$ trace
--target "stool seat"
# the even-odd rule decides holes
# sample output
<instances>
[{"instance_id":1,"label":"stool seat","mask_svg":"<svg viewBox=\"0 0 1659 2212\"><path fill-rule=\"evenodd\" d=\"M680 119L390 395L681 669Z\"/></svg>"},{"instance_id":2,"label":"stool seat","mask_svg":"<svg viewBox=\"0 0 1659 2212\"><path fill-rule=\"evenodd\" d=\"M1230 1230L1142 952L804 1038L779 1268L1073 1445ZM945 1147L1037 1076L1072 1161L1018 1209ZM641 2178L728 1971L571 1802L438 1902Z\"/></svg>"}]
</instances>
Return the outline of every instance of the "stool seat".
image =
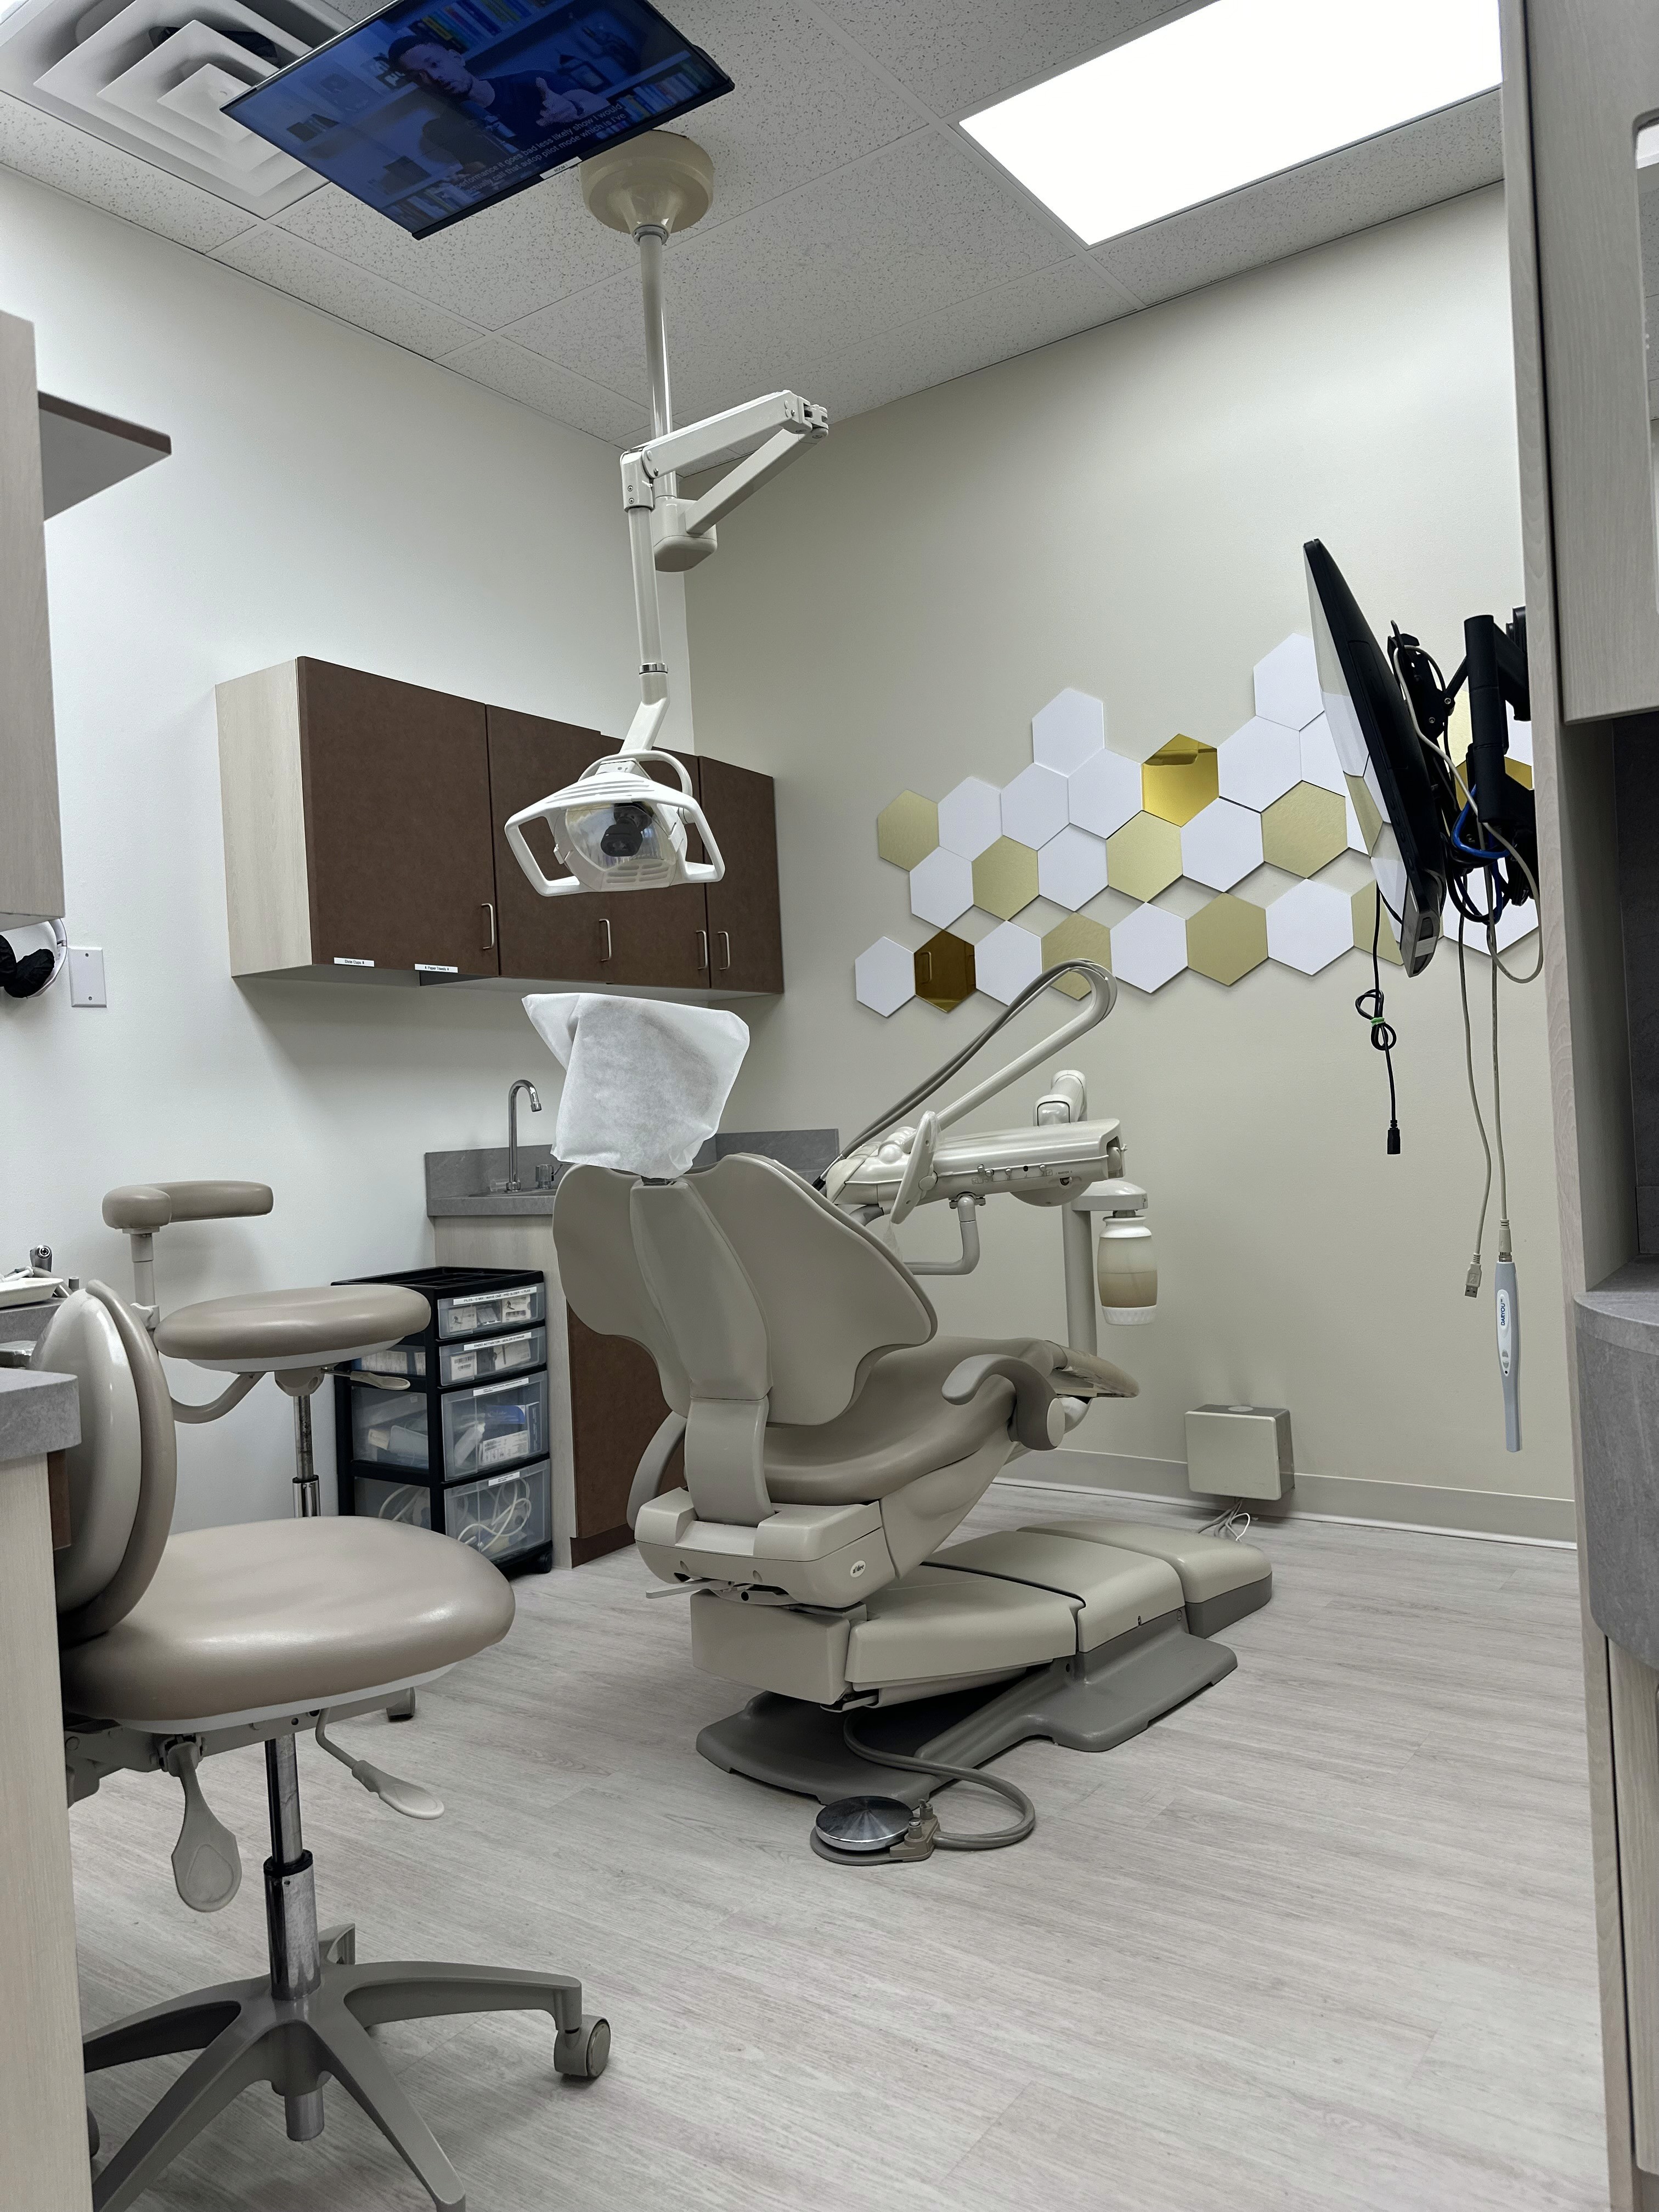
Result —
<instances>
[{"instance_id":1,"label":"stool seat","mask_svg":"<svg viewBox=\"0 0 1659 2212\"><path fill-rule=\"evenodd\" d=\"M398 1523L350 1516L226 1525L170 1537L149 1585L129 1613L105 1633L60 1650L63 1696L69 1710L152 1729L227 1724L258 1713L289 1709L297 1714L434 1674L498 1642L511 1625L515 1607L510 1584L487 1559L454 1540Z\"/></svg>"},{"instance_id":2,"label":"stool seat","mask_svg":"<svg viewBox=\"0 0 1659 2212\"><path fill-rule=\"evenodd\" d=\"M243 1374L312 1368L381 1349L424 1328L430 1315L428 1302L420 1293L394 1285L356 1284L260 1291L201 1302L178 1310L162 1319L155 1334L158 1350L205 1368Z\"/></svg>"}]
</instances>

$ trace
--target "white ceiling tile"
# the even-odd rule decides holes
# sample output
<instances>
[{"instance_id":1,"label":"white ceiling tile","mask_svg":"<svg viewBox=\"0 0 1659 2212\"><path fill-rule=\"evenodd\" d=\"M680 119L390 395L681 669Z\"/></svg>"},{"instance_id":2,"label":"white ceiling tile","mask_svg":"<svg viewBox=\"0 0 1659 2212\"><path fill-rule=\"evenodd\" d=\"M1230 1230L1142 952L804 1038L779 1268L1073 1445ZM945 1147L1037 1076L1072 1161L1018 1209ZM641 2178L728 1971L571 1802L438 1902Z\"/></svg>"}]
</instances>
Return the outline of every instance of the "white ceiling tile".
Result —
<instances>
[{"instance_id":1,"label":"white ceiling tile","mask_svg":"<svg viewBox=\"0 0 1659 2212\"><path fill-rule=\"evenodd\" d=\"M257 218L216 196L8 94L0 94L0 163L187 246L209 252L254 226Z\"/></svg>"},{"instance_id":2,"label":"white ceiling tile","mask_svg":"<svg viewBox=\"0 0 1659 2212\"><path fill-rule=\"evenodd\" d=\"M489 330L500 328L564 295L622 271L637 285L637 252L630 239L603 227L583 206L577 174L570 170L550 179L424 240L416 241L392 221L330 185L282 213L279 224L311 242Z\"/></svg>"},{"instance_id":3,"label":"white ceiling tile","mask_svg":"<svg viewBox=\"0 0 1659 2212\"><path fill-rule=\"evenodd\" d=\"M647 412L637 403L592 384L498 335L488 335L446 356L443 364L477 382L600 439L619 449L638 442L650 432Z\"/></svg>"},{"instance_id":4,"label":"white ceiling tile","mask_svg":"<svg viewBox=\"0 0 1659 2212\"><path fill-rule=\"evenodd\" d=\"M229 242L216 257L228 265L410 349L433 358L455 351L476 334L472 326L456 315L318 249L283 228L264 227Z\"/></svg>"},{"instance_id":5,"label":"white ceiling tile","mask_svg":"<svg viewBox=\"0 0 1659 2212\"><path fill-rule=\"evenodd\" d=\"M823 0L823 10L932 110L953 118L988 104L1000 95L1090 58L1167 15L1187 13L1188 0L1027 0L1012 7L1006 0Z\"/></svg>"},{"instance_id":6,"label":"white ceiling tile","mask_svg":"<svg viewBox=\"0 0 1659 2212\"><path fill-rule=\"evenodd\" d=\"M1094 258L1131 292L1150 305L1498 181L1503 176L1498 92L1493 91L1095 248Z\"/></svg>"}]
</instances>

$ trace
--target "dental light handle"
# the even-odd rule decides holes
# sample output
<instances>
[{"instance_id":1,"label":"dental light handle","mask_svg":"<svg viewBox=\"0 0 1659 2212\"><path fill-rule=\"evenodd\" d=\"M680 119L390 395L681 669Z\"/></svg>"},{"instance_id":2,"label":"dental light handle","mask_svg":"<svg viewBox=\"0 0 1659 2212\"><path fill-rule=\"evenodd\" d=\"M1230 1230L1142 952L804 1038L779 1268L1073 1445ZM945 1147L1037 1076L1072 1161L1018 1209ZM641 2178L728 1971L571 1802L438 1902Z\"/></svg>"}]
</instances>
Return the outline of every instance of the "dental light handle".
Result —
<instances>
[{"instance_id":1,"label":"dental light handle","mask_svg":"<svg viewBox=\"0 0 1659 2212\"><path fill-rule=\"evenodd\" d=\"M1519 1392L1521 1344L1518 1282L1514 1260L1502 1257L1495 1263L1494 1279L1496 1334L1504 1403L1506 1451L1517 1452L1522 1448Z\"/></svg>"}]
</instances>

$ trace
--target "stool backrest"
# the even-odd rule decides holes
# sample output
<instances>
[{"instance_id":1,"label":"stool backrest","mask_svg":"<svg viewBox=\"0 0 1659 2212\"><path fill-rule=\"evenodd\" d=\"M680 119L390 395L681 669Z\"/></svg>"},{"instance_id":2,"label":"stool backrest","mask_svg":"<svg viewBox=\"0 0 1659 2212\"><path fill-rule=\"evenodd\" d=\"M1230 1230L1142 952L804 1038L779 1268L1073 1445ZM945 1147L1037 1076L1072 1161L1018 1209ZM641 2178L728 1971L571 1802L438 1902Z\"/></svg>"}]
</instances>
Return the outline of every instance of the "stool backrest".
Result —
<instances>
[{"instance_id":1,"label":"stool backrest","mask_svg":"<svg viewBox=\"0 0 1659 2212\"><path fill-rule=\"evenodd\" d=\"M148 1331L108 1287L94 1281L64 1302L34 1349L30 1364L38 1370L73 1374L79 1386L82 1441L68 1454L70 1541L55 1558L59 1643L76 1645L104 1632L128 1613L149 1586L171 1530L176 1486L176 1443L168 1386Z\"/></svg>"}]
</instances>

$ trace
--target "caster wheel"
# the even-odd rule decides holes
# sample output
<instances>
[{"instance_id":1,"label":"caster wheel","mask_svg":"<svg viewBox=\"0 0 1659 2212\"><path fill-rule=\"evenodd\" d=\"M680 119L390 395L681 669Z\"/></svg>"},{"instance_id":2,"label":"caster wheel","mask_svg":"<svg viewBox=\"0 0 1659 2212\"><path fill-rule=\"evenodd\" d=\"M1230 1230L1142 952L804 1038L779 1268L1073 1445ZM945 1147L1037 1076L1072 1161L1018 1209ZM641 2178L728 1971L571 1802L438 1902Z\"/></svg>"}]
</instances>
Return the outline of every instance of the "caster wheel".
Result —
<instances>
[{"instance_id":1,"label":"caster wheel","mask_svg":"<svg viewBox=\"0 0 1659 2212\"><path fill-rule=\"evenodd\" d=\"M579 2030L559 2033L556 2039L554 2062L556 2072L568 2078L592 2079L604 2074L610 2057L611 2033L609 2022L602 2017L584 2014Z\"/></svg>"},{"instance_id":2,"label":"caster wheel","mask_svg":"<svg viewBox=\"0 0 1659 2212\"><path fill-rule=\"evenodd\" d=\"M100 2149L100 2133L95 2116L88 2106L86 2112L89 2159L96 2158Z\"/></svg>"}]
</instances>

